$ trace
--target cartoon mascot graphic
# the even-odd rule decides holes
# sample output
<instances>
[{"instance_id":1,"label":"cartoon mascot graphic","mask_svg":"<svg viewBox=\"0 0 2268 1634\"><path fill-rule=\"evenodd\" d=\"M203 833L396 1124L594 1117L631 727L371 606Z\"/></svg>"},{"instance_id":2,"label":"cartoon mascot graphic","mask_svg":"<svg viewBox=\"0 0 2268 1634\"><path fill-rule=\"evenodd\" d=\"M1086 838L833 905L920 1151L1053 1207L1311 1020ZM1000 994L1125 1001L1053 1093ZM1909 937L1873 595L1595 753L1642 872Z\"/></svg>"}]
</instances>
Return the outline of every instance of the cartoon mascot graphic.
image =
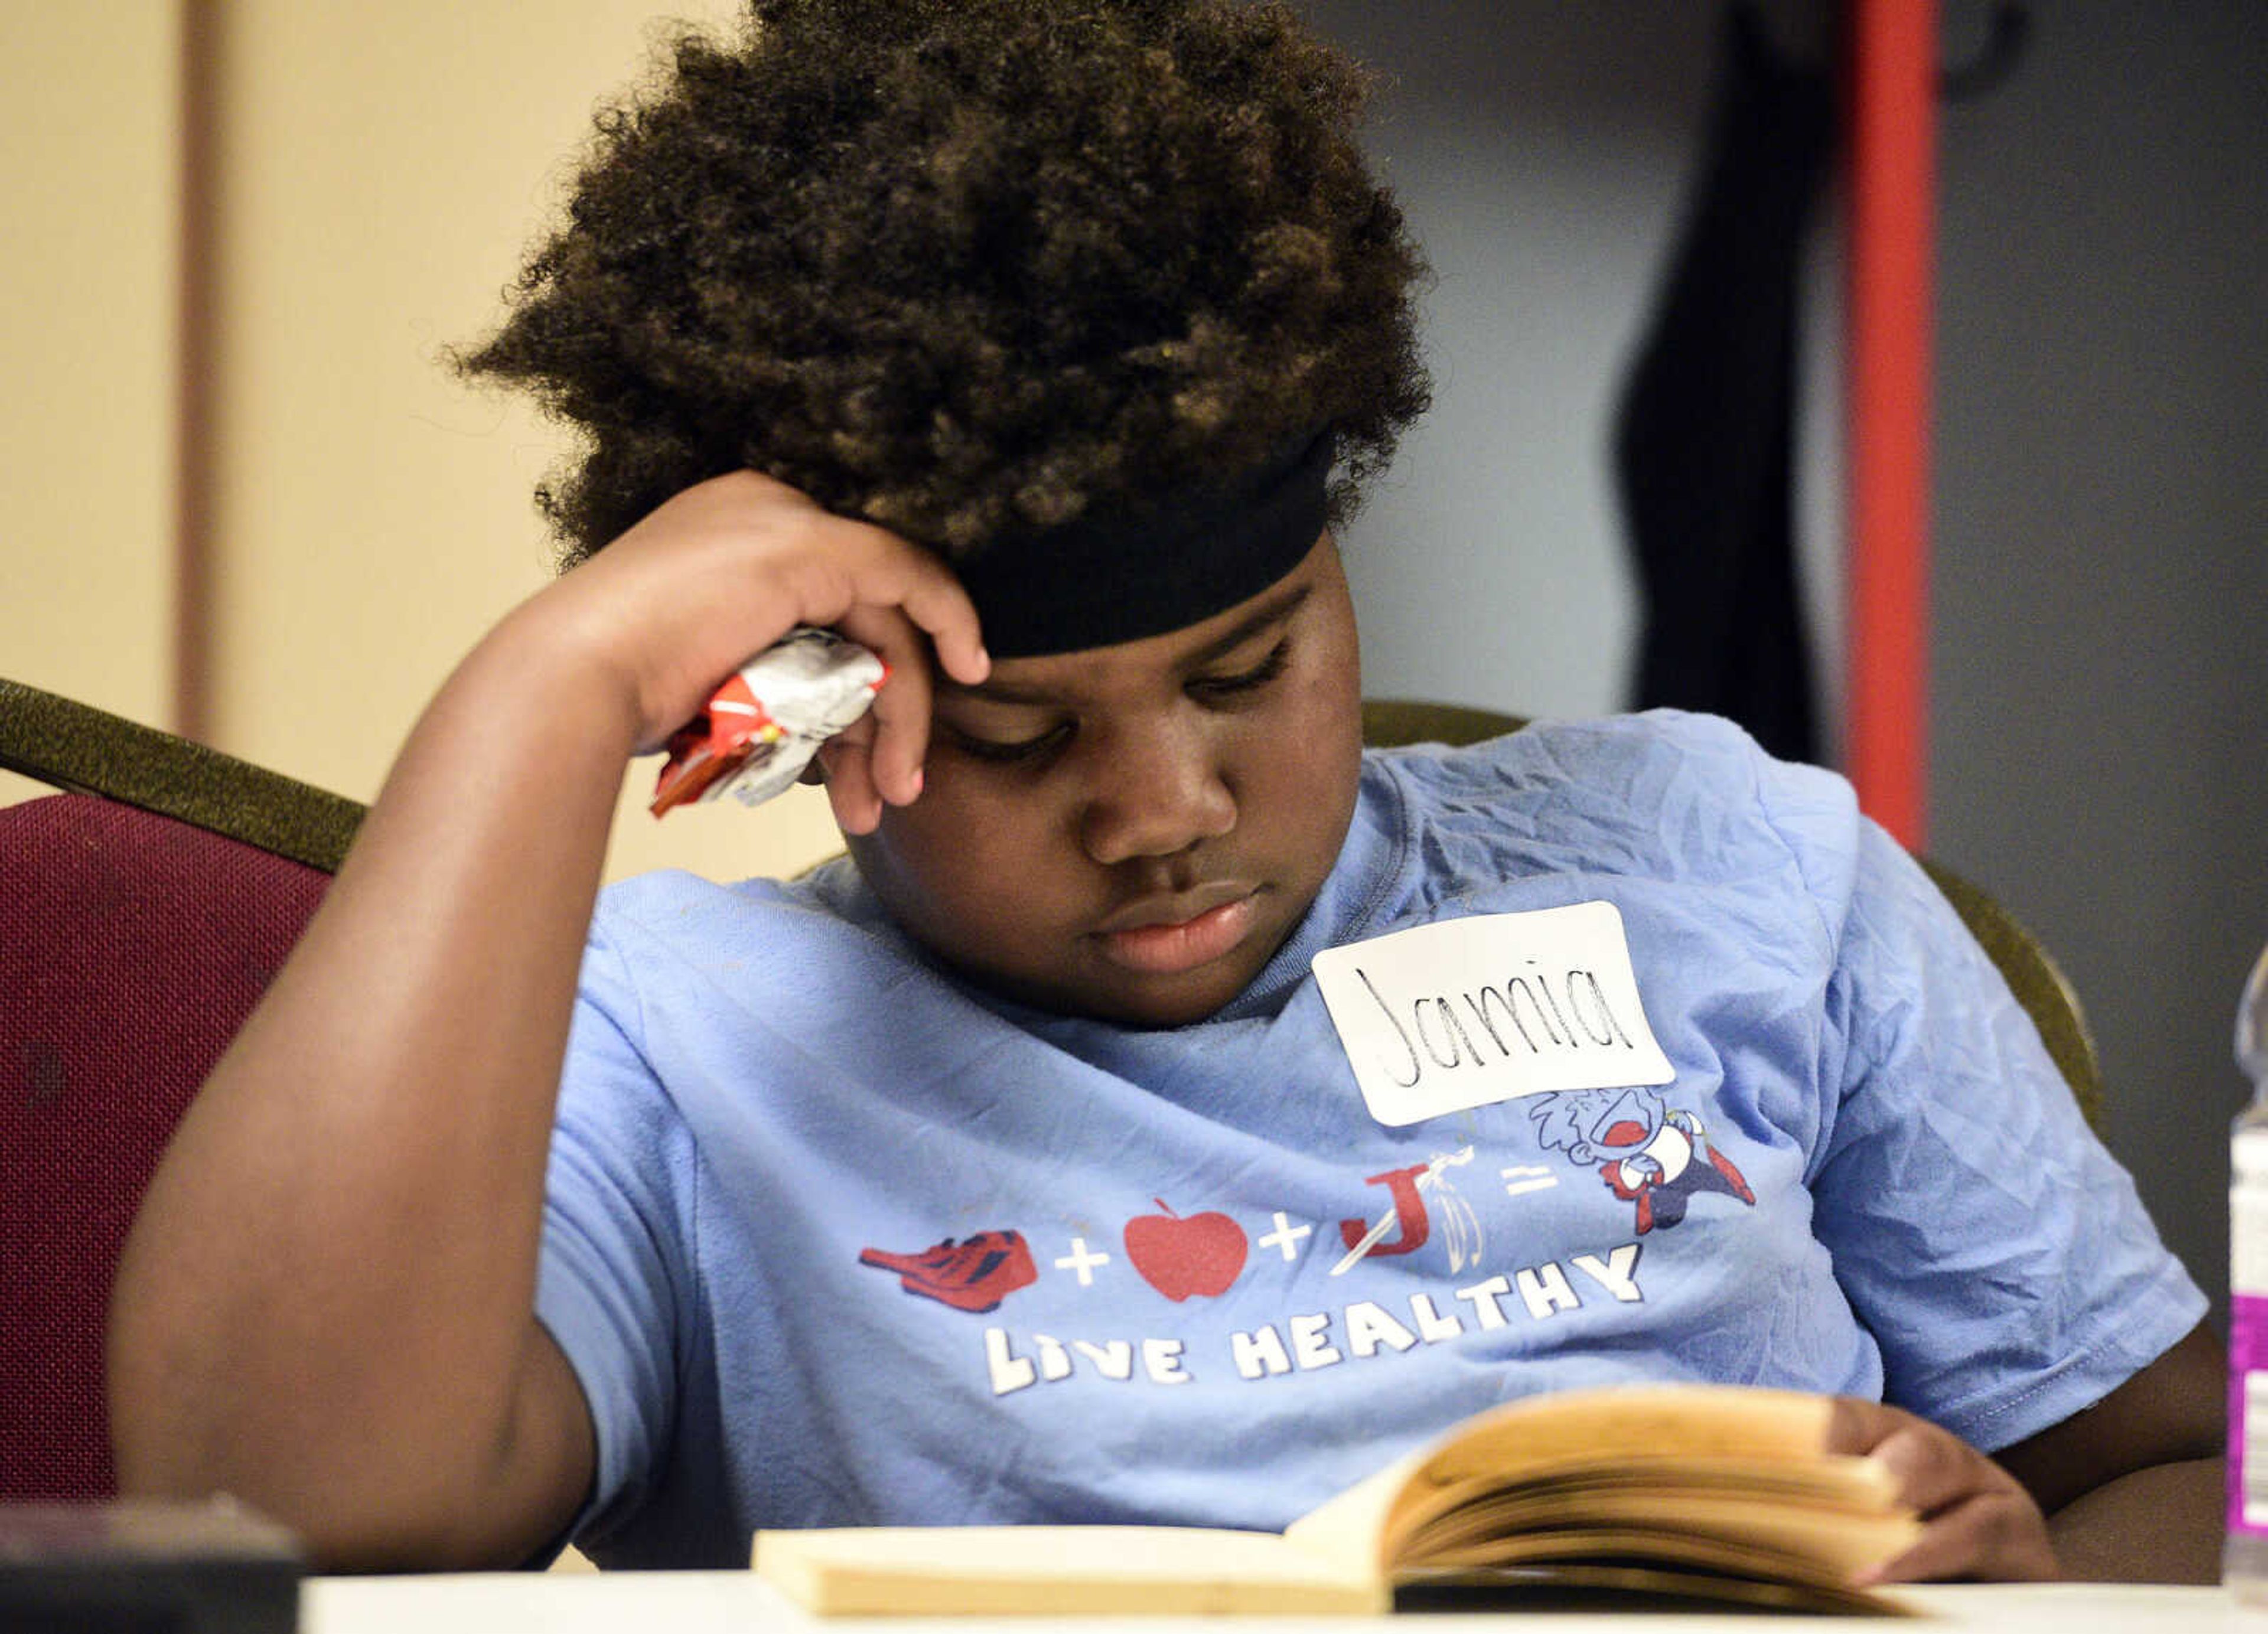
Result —
<instances>
[{"instance_id":1,"label":"cartoon mascot graphic","mask_svg":"<svg viewBox=\"0 0 2268 1634\"><path fill-rule=\"evenodd\" d=\"M1752 1207L1755 1196L1736 1166L1708 1144L1702 1122L1690 1112L1668 1108L1656 1090L1636 1088L1561 1091L1537 1098L1531 1109L1542 1146L1564 1152L1577 1164L1595 1165L1605 1183L1622 1199L1635 1203L1635 1230L1641 1234L1683 1221L1692 1196L1702 1192L1728 1195Z\"/></svg>"}]
</instances>

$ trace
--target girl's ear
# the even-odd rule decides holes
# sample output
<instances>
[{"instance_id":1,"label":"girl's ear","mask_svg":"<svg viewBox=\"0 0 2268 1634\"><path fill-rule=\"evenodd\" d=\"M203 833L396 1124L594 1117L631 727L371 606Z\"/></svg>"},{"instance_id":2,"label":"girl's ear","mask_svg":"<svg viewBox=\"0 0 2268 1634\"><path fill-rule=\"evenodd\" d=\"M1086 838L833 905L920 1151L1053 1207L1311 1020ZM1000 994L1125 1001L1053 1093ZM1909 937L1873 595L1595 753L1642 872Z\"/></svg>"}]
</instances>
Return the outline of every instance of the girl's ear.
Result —
<instances>
[{"instance_id":1,"label":"girl's ear","mask_svg":"<svg viewBox=\"0 0 2268 1634\"><path fill-rule=\"evenodd\" d=\"M882 797L875 788L869 757L873 747L873 716L865 716L823 742L803 771L804 782L815 782L828 791L828 805L835 814L835 824L845 834L864 834L882 820Z\"/></svg>"},{"instance_id":2,"label":"girl's ear","mask_svg":"<svg viewBox=\"0 0 2268 1634\"><path fill-rule=\"evenodd\" d=\"M796 781L828 791L828 805L835 814L835 824L845 834L851 834L850 823L843 820L843 790L858 783L858 777L847 781L828 776L828 771L837 754L864 754L864 748L842 741L842 737L830 737L796 774Z\"/></svg>"}]
</instances>

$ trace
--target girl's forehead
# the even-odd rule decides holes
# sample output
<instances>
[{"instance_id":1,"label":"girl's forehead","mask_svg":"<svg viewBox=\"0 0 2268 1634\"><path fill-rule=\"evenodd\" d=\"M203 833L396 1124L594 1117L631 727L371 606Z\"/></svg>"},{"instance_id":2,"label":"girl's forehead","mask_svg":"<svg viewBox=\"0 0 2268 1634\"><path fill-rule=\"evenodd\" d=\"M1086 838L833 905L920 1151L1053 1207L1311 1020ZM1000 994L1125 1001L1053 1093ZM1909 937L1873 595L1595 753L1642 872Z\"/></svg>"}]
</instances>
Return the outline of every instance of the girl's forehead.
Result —
<instances>
[{"instance_id":1,"label":"girl's forehead","mask_svg":"<svg viewBox=\"0 0 2268 1634\"><path fill-rule=\"evenodd\" d=\"M1329 429L1303 431L1266 459L1225 482L1191 485L1128 510L1103 510L1036 533L1005 534L954 565L983 624L987 645L995 659L1073 656L1189 629L1248 602L1295 571L1326 530L1336 438Z\"/></svg>"},{"instance_id":2,"label":"girl's forehead","mask_svg":"<svg viewBox=\"0 0 2268 1634\"><path fill-rule=\"evenodd\" d=\"M1278 636L1324 587L1342 580L1333 543L1324 533L1293 570L1249 600L1192 625L1136 640L1042 656L996 659L986 682L969 688L939 676L939 696L963 697L1005 704L1046 705L1117 683L1181 677L1236 655L1248 645Z\"/></svg>"}]
</instances>

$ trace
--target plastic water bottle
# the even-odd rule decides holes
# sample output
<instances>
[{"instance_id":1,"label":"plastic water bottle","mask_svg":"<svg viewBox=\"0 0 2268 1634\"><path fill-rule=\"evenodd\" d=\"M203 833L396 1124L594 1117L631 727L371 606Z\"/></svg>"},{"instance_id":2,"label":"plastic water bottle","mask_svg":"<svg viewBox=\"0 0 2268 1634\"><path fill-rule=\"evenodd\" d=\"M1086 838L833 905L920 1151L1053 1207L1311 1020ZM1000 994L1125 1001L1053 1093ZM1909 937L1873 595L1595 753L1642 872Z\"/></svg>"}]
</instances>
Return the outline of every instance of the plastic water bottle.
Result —
<instances>
[{"instance_id":1,"label":"plastic water bottle","mask_svg":"<svg viewBox=\"0 0 2268 1634\"><path fill-rule=\"evenodd\" d=\"M2230 1240L2231 1255L2227 1527L2223 1579L2241 1600L2268 1604L2268 951L2251 971L2239 1005L2235 1031L2235 1056L2254 1086L2251 1104L2235 1123L2232 1138Z\"/></svg>"}]
</instances>

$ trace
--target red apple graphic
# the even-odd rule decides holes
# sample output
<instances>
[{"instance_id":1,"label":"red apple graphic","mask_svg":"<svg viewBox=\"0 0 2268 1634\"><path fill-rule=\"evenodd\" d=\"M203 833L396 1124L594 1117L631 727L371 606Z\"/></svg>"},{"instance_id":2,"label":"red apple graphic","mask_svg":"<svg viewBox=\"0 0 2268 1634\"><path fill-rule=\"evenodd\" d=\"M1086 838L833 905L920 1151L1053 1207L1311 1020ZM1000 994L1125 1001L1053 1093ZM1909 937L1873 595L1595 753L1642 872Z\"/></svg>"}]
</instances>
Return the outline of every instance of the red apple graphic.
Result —
<instances>
[{"instance_id":1,"label":"red apple graphic","mask_svg":"<svg viewBox=\"0 0 2268 1634\"><path fill-rule=\"evenodd\" d=\"M1248 1252L1246 1234L1229 1216L1215 1211L1182 1218L1160 1199L1155 1199L1163 1213L1137 1217L1127 1224L1123 1236L1126 1255L1140 1276L1160 1293L1177 1303L1193 1295L1216 1296L1228 1289L1241 1271Z\"/></svg>"}]
</instances>

